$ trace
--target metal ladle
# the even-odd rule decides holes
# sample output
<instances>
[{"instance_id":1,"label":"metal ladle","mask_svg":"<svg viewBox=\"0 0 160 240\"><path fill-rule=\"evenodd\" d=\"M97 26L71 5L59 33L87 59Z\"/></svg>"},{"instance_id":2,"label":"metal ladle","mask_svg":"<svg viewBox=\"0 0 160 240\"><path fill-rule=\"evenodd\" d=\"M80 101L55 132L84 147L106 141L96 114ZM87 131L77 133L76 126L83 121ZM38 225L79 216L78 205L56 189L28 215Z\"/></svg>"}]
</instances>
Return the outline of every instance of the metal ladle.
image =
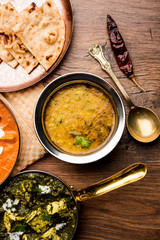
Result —
<instances>
[{"instance_id":1,"label":"metal ladle","mask_svg":"<svg viewBox=\"0 0 160 240\"><path fill-rule=\"evenodd\" d=\"M160 121L158 117L154 112L147 108L135 106L122 86L112 70L110 63L108 62L104 56L101 45L96 44L92 44L90 50L89 48L89 53L99 62L103 70L104 70L108 73L115 83L119 89L126 100L128 105L131 109L128 116L127 125L128 130L132 137L141 142L146 143L151 142L157 138L160 134Z\"/></svg>"}]
</instances>

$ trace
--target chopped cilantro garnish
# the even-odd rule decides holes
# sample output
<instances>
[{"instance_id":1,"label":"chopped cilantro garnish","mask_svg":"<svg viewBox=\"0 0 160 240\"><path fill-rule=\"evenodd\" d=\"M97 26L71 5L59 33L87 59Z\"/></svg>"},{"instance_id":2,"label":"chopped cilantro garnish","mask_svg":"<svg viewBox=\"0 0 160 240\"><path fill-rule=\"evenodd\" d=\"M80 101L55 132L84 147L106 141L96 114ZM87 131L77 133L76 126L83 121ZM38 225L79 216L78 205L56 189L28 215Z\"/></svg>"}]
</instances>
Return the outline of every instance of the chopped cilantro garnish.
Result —
<instances>
[{"instance_id":1,"label":"chopped cilantro garnish","mask_svg":"<svg viewBox=\"0 0 160 240\"><path fill-rule=\"evenodd\" d=\"M76 144L78 145L82 144L81 145L83 148L85 147L88 148L89 147L91 143L89 139L82 136L77 136L76 139Z\"/></svg>"},{"instance_id":2,"label":"chopped cilantro garnish","mask_svg":"<svg viewBox=\"0 0 160 240\"><path fill-rule=\"evenodd\" d=\"M47 221L51 220L51 216L49 215L41 215L41 219L44 220L49 220Z\"/></svg>"},{"instance_id":3,"label":"chopped cilantro garnish","mask_svg":"<svg viewBox=\"0 0 160 240\"><path fill-rule=\"evenodd\" d=\"M39 188L35 188L34 187L33 192L39 192L39 193L43 192L43 190Z\"/></svg>"},{"instance_id":4,"label":"chopped cilantro garnish","mask_svg":"<svg viewBox=\"0 0 160 240\"><path fill-rule=\"evenodd\" d=\"M14 232L25 232L26 225L18 225L18 227L17 225L13 231Z\"/></svg>"}]
</instances>

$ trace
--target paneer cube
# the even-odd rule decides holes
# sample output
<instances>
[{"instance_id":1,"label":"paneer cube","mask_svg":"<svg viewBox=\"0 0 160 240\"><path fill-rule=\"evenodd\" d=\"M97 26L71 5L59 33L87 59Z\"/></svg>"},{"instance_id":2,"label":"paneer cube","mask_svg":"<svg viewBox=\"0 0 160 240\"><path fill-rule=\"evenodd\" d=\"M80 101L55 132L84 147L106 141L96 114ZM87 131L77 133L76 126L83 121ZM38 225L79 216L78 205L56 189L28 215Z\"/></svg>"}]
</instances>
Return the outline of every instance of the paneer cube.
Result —
<instances>
[{"instance_id":1,"label":"paneer cube","mask_svg":"<svg viewBox=\"0 0 160 240\"><path fill-rule=\"evenodd\" d=\"M27 220L28 221L26 221L28 225L38 233L43 233L48 230L51 225L52 225L52 221L50 220L44 220L42 216L43 216L42 210L41 208L37 208L39 209L32 211L29 215L28 213Z\"/></svg>"},{"instance_id":2,"label":"paneer cube","mask_svg":"<svg viewBox=\"0 0 160 240\"><path fill-rule=\"evenodd\" d=\"M62 240L60 238L56 233L56 229L53 227L51 228L41 236L41 239L45 239L58 240Z\"/></svg>"},{"instance_id":3,"label":"paneer cube","mask_svg":"<svg viewBox=\"0 0 160 240\"><path fill-rule=\"evenodd\" d=\"M56 213L58 213L66 209L67 207L67 205L64 199L61 199L63 200L53 202L47 205L47 210L48 214L52 214L52 215Z\"/></svg>"}]
</instances>

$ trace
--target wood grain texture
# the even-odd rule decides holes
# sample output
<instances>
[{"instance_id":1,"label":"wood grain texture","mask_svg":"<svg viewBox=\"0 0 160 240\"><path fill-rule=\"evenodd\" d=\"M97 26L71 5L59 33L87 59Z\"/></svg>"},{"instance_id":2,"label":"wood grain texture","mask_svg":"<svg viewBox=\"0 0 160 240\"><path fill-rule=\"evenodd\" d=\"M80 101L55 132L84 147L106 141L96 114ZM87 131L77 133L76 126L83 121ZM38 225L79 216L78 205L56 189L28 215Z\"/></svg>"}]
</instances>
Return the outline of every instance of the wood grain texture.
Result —
<instances>
[{"instance_id":1,"label":"wood grain texture","mask_svg":"<svg viewBox=\"0 0 160 240\"><path fill-rule=\"evenodd\" d=\"M46 84L58 76L70 72L88 72L99 75L105 79L114 86L113 82L106 73L102 71L99 65L88 53L88 49L91 43L98 43L102 44L107 59L111 62L113 70L134 102L136 104L149 107L160 116L160 14L160 0L130 0L111 0L80 0L72 0L73 11L74 15L74 31L71 45L64 59L56 70L45 79L44 83ZM115 149L107 156L101 160L95 163L87 165L73 165L65 163L49 155L49 154L28 168L29 169L35 169L44 170L54 174L61 178L67 183L77 189L92 184L105 178L136 162L142 162L146 164L148 168L148 175L142 180L95 199L80 203L79 225L74 240L156 240L160 239L160 138L149 144L142 144L133 140L125 128L125 130L121 140ZM116 63L110 47L106 30L106 15L109 14L114 18L125 41L133 62L137 82L143 86L147 91L146 93L141 92L131 81L127 79L119 69ZM125 102L126 114L128 114L128 109Z\"/></svg>"}]
</instances>

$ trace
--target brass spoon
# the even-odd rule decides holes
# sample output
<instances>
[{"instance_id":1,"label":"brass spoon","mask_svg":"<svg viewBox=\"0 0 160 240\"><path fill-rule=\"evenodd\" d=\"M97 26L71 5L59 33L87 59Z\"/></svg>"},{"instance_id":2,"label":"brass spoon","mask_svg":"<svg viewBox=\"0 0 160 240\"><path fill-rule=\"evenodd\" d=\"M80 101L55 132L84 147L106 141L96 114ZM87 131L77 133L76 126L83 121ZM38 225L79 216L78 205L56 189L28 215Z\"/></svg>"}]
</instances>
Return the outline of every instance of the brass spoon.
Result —
<instances>
[{"instance_id":1,"label":"brass spoon","mask_svg":"<svg viewBox=\"0 0 160 240\"><path fill-rule=\"evenodd\" d=\"M105 59L101 46L97 44L92 44L90 50L89 48L89 53L99 62L103 70L104 70L108 73L115 83L123 95L126 100L128 105L131 109L128 116L127 126L128 130L132 137L141 142L146 143L151 142L157 138L160 134L160 121L158 117L154 112L147 108L135 106L122 86L112 70L111 67L110 63Z\"/></svg>"}]
</instances>

